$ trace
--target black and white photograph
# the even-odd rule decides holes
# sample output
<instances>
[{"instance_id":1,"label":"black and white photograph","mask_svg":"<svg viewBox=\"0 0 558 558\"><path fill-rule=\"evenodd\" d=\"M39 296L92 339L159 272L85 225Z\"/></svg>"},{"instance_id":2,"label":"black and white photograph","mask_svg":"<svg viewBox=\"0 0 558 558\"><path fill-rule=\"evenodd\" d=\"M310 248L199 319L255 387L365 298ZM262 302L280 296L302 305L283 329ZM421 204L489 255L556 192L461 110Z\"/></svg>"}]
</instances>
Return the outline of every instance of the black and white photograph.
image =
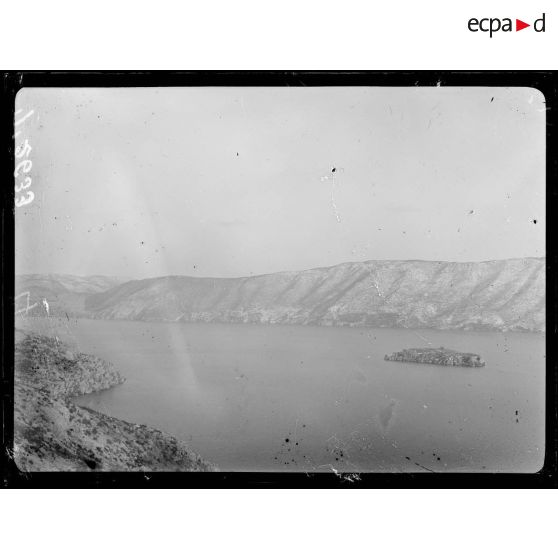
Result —
<instances>
[{"instance_id":1,"label":"black and white photograph","mask_svg":"<svg viewBox=\"0 0 558 558\"><path fill-rule=\"evenodd\" d=\"M538 473L545 464L546 370L546 98L536 87L500 86L412 85L408 85L262 86L21 87L14 105L15 217L13 461L20 472L111 473L300 473L314 477L327 474L351 486L368 473Z\"/></svg>"}]
</instances>

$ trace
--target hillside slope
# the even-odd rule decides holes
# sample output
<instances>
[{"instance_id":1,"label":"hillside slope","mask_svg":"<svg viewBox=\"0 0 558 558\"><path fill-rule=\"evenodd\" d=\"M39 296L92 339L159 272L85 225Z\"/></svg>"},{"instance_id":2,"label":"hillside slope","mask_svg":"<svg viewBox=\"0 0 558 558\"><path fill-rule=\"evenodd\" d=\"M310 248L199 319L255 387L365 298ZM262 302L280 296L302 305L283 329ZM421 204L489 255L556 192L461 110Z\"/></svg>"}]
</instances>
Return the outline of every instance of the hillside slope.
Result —
<instances>
[{"instance_id":1,"label":"hillside slope","mask_svg":"<svg viewBox=\"0 0 558 558\"><path fill-rule=\"evenodd\" d=\"M100 293L88 295L84 303L84 310L90 317L109 319L299 324L354 326L416 327L545 331L545 258L526 258L470 263L419 261L373 261L341 264L331 267L242 278L199 278L175 276L127 282Z\"/></svg>"},{"instance_id":2,"label":"hillside slope","mask_svg":"<svg viewBox=\"0 0 558 558\"><path fill-rule=\"evenodd\" d=\"M14 460L19 469L26 472L43 471L209 471L216 469L189 449L186 443L156 429L113 418L97 412L76 406L70 399L75 396L109 388L125 381L109 363L94 356L77 352L55 339L16 331L14 409Z\"/></svg>"}]
</instances>

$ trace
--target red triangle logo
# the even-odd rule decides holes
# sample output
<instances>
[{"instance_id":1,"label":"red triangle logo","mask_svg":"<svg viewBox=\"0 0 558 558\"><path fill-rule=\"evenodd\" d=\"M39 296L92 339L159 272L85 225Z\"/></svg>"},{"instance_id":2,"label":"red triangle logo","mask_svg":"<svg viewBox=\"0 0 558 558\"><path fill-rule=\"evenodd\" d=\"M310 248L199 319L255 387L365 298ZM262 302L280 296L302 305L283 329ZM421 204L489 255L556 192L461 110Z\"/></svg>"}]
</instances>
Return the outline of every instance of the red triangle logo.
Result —
<instances>
[{"instance_id":1,"label":"red triangle logo","mask_svg":"<svg viewBox=\"0 0 558 558\"><path fill-rule=\"evenodd\" d=\"M523 20L516 19L516 31L519 31L526 28L530 26L531 25L522 21Z\"/></svg>"}]
</instances>

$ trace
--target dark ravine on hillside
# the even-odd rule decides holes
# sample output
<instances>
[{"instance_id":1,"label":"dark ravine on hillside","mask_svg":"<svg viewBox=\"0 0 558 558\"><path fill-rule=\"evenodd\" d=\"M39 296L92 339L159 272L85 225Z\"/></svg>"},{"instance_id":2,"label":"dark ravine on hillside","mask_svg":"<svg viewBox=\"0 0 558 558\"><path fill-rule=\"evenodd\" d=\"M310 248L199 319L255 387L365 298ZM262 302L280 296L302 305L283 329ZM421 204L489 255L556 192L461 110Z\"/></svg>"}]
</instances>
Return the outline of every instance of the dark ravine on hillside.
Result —
<instances>
[{"instance_id":1,"label":"dark ravine on hillside","mask_svg":"<svg viewBox=\"0 0 558 558\"><path fill-rule=\"evenodd\" d=\"M122 383L124 379L111 365L96 357L73 351L66 345L53 338L16 331L14 414L14 460L19 469L26 472L45 471L209 471L216 469L189 449L186 443L153 428L124 421L75 405L71 400L75 396L108 388Z\"/></svg>"},{"instance_id":2,"label":"dark ravine on hillside","mask_svg":"<svg viewBox=\"0 0 558 558\"><path fill-rule=\"evenodd\" d=\"M93 318L155 321L224 322L416 328L545 331L545 257L467 263L424 261L373 261L341 264L332 267L240 278L200 278L176 276L130 281L115 286L103 292L94 292L84 296L81 315Z\"/></svg>"}]
</instances>

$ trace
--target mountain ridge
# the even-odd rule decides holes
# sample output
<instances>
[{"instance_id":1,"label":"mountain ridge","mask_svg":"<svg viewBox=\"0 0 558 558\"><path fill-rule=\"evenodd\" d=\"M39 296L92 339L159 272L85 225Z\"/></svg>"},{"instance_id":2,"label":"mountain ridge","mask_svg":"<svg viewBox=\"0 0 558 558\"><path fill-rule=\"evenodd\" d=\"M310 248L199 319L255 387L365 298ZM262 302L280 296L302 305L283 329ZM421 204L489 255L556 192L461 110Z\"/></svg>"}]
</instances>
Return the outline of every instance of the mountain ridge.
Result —
<instances>
[{"instance_id":1,"label":"mountain ridge","mask_svg":"<svg viewBox=\"0 0 558 558\"><path fill-rule=\"evenodd\" d=\"M455 262L412 260L371 260L364 262L348 262L329 267L236 278L206 278L176 275L136 280L120 284L106 291L89 295L84 302L84 310L94 318L168 321L264 323L385 327L433 327L439 329L479 329L544 331L545 277L546 258L517 258L480 262Z\"/></svg>"},{"instance_id":2,"label":"mountain ridge","mask_svg":"<svg viewBox=\"0 0 558 558\"><path fill-rule=\"evenodd\" d=\"M346 262L333 266L233 278L201 277L174 275L125 281L106 280L107 290L98 288L98 276L89 276L92 283L84 293L82 281L61 280L59 276L33 276L31 302L48 298L51 314L117 320L255 323L372 327L420 327L442 329L477 329L531 331L545 331L545 274L546 258L528 257L477 262L457 262L418 260L370 260L362 262ZM41 314L40 304L30 315ZM53 302L46 295L55 295Z\"/></svg>"}]
</instances>

